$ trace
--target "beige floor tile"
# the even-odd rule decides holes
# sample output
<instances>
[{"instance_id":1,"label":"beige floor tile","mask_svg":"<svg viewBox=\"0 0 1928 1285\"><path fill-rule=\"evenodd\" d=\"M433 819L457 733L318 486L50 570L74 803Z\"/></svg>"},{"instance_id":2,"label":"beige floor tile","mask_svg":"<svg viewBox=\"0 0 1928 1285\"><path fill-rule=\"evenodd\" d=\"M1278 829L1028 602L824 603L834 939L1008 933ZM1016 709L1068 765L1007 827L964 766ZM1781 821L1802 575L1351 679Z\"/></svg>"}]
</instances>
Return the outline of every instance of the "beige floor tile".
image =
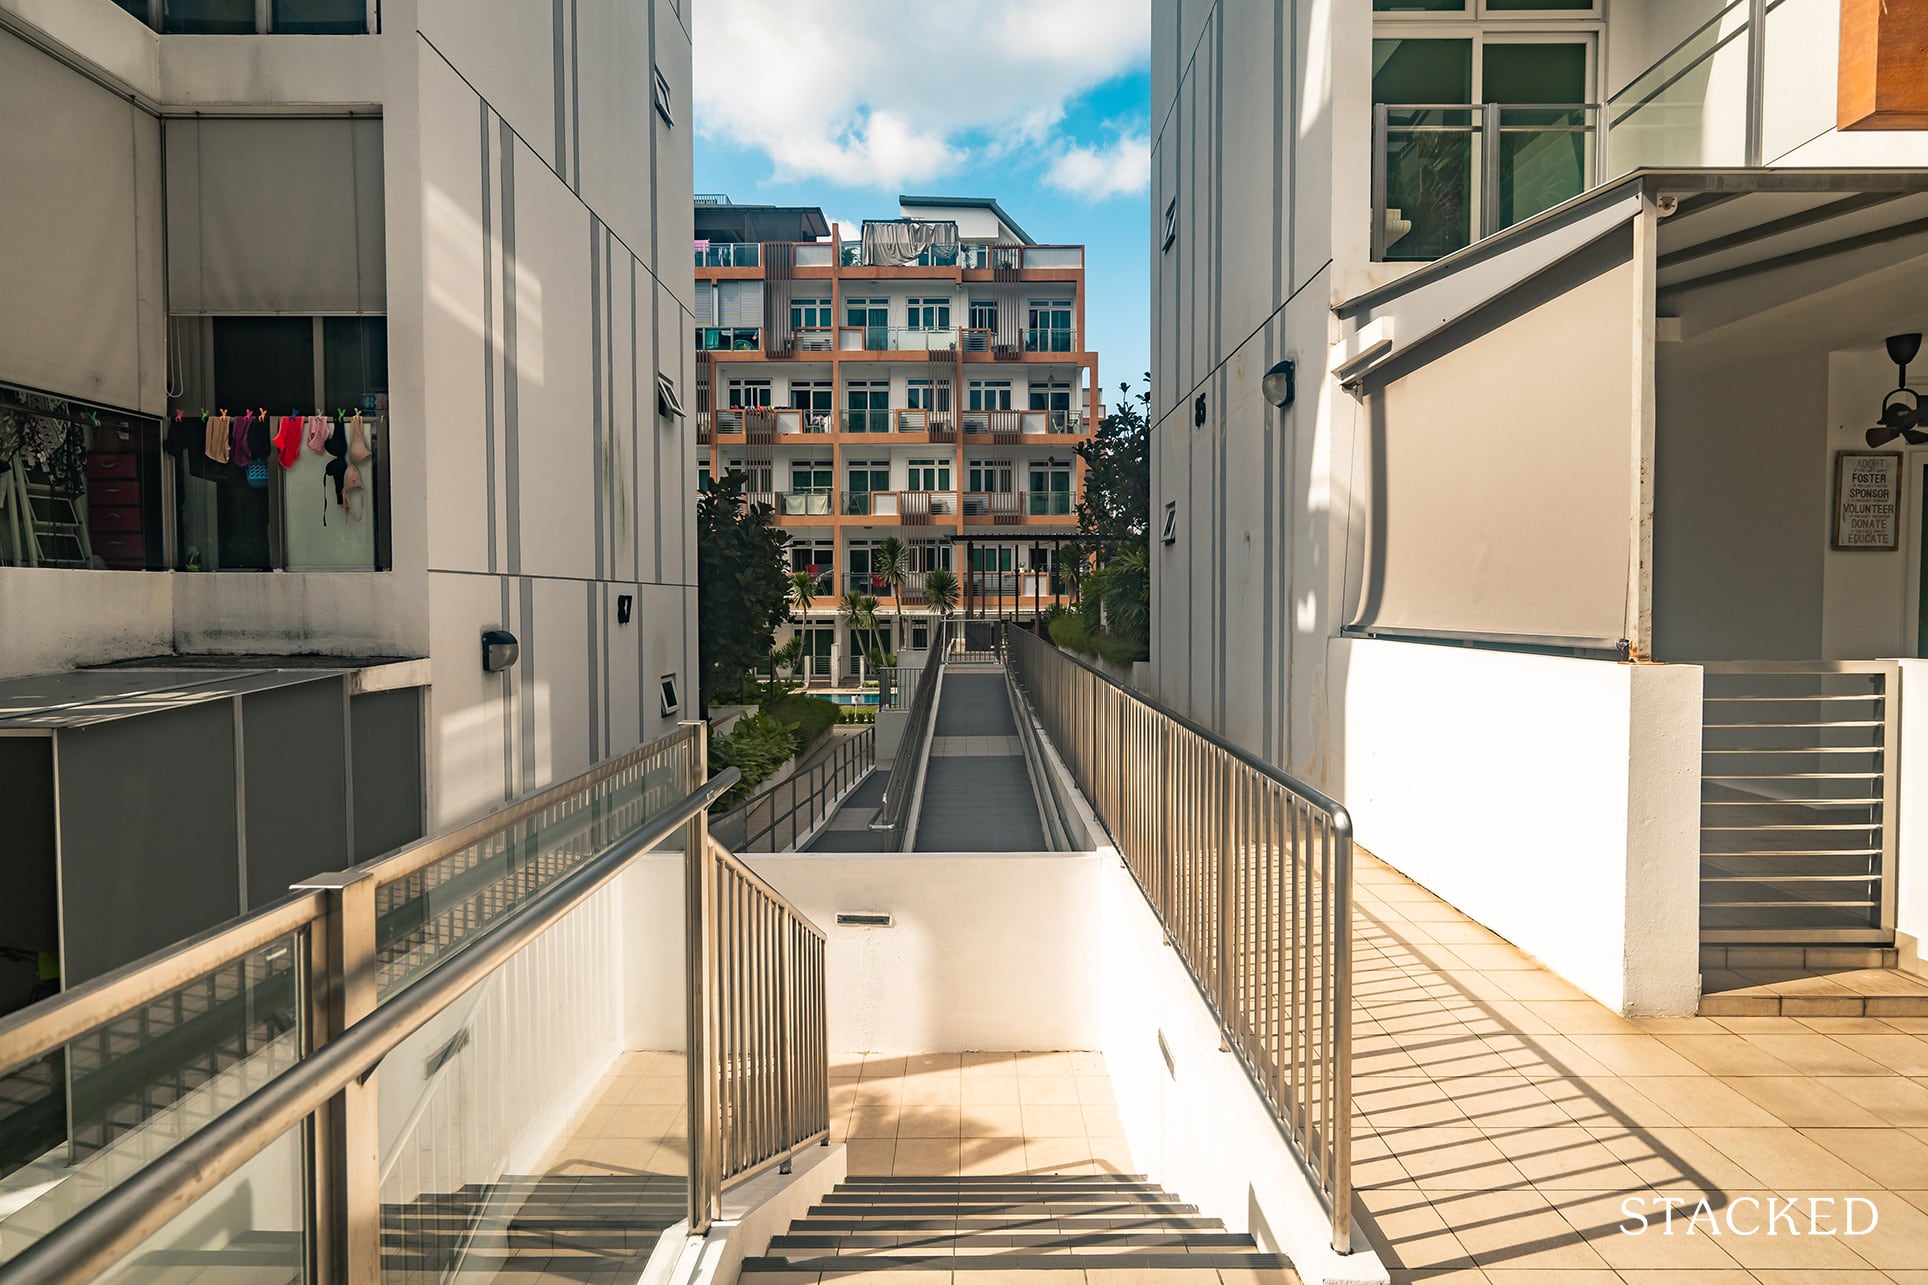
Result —
<instances>
[{"instance_id":1,"label":"beige floor tile","mask_svg":"<svg viewBox=\"0 0 1928 1285\"><path fill-rule=\"evenodd\" d=\"M954 1271L950 1277L952 1285L1077 1285L1082 1278L1082 1272L1019 1269L967 1268ZM898 1273L891 1271L887 1276L888 1285L895 1285Z\"/></svg>"},{"instance_id":2,"label":"beige floor tile","mask_svg":"<svg viewBox=\"0 0 1928 1285\"><path fill-rule=\"evenodd\" d=\"M1438 1212L1479 1267L1489 1272L1505 1269L1549 1272L1568 1269L1606 1269L1607 1265L1540 1192L1528 1189L1487 1191L1444 1191L1422 1187Z\"/></svg>"},{"instance_id":3,"label":"beige floor tile","mask_svg":"<svg viewBox=\"0 0 1928 1285\"><path fill-rule=\"evenodd\" d=\"M1768 1109L1717 1078L1701 1077L1645 1077L1630 1079L1628 1085L1653 1103L1664 1104L1664 1110L1679 1123L1686 1126L1771 1127L1780 1122Z\"/></svg>"},{"instance_id":4,"label":"beige floor tile","mask_svg":"<svg viewBox=\"0 0 1928 1285\"><path fill-rule=\"evenodd\" d=\"M907 1269L891 1269L881 1277L893 1285L951 1285L953 1274L949 1269L931 1270ZM831 1281L856 1285L860 1282L870 1282L874 1285L881 1278L876 1270L851 1269L847 1270L824 1270L817 1279L826 1285Z\"/></svg>"},{"instance_id":5,"label":"beige floor tile","mask_svg":"<svg viewBox=\"0 0 1928 1285\"><path fill-rule=\"evenodd\" d=\"M1134 1163L1127 1139L1121 1135L1109 1134L1092 1134L1085 1139L1091 1160L1105 1171L1115 1173L1131 1173L1140 1172L1139 1167Z\"/></svg>"},{"instance_id":6,"label":"beige floor tile","mask_svg":"<svg viewBox=\"0 0 1928 1285\"><path fill-rule=\"evenodd\" d=\"M1908 1128L1928 1128L1928 1080L1912 1080L1899 1077L1846 1077L1842 1078L1814 1077L1812 1084L1848 1098L1889 1126Z\"/></svg>"},{"instance_id":7,"label":"beige floor tile","mask_svg":"<svg viewBox=\"0 0 1928 1285\"><path fill-rule=\"evenodd\" d=\"M1074 1078L1078 1099L1083 1104L1096 1104L1111 1105L1116 1101L1109 1075L1077 1074Z\"/></svg>"},{"instance_id":8,"label":"beige floor tile","mask_svg":"<svg viewBox=\"0 0 1928 1285\"><path fill-rule=\"evenodd\" d=\"M1760 1285L1911 1285L1910 1278L1920 1278L1924 1285L1928 1285L1928 1271L1917 1273L1890 1273L1871 1268L1863 1269L1833 1270L1822 1273L1799 1269L1755 1268L1749 1278Z\"/></svg>"},{"instance_id":9,"label":"beige floor tile","mask_svg":"<svg viewBox=\"0 0 1928 1285\"><path fill-rule=\"evenodd\" d=\"M915 1075L906 1078L903 1083L901 1100L906 1106L914 1104L941 1104L955 1106L962 1101L962 1078L960 1073L954 1070Z\"/></svg>"},{"instance_id":10,"label":"beige floor tile","mask_svg":"<svg viewBox=\"0 0 1928 1285\"><path fill-rule=\"evenodd\" d=\"M1763 1279L1742 1269L1680 1269L1665 1268L1652 1270L1622 1269L1618 1274L1620 1281L1627 1285L1753 1285ZM1806 1285L1823 1285L1809 1281Z\"/></svg>"},{"instance_id":11,"label":"beige floor tile","mask_svg":"<svg viewBox=\"0 0 1928 1285\"><path fill-rule=\"evenodd\" d=\"M955 1105L915 1105L907 1103L902 1109L898 1119L898 1135L899 1139L924 1138L955 1138L960 1135L961 1110Z\"/></svg>"},{"instance_id":12,"label":"beige floor tile","mask_svg":"<svg viewBox=\"0 0 1928 1285\"><path fill-rule=\"evenodd\" d=\"M1701 1138L1751 1173L1755 1183L1800 1192L1819 1192L1835 1189L1875 1186L1859 1171L1795 1129L1748 1129L1710 1128L1697 1131Z\"/></svg>"},{"instance_id":13,"label":"beige floor tile","mask_svg":"<svg viewBox=\"0 0 1928 1285\"><path fill-rule=\"evenodd\" d=\"M1569 1034L1573 1043L1613 1073L1626 1077L1651 1077L1692 1076L1699 1073L1695 1065L1670 1049L1659 1037L1635 1032L1627 1034Z\"/></svg>"},{"instance_id":14,"label":"beige floor tile","mask_svg":"<svg viewBox=\"0 0 1928 1285\"><path fill-rule=\"evenodd\" d=\"M679 1075L658 1075L653 1074L628 1077L623 1097L624 1105L656 1105L663 1104L680 1105L686 1101L687 1079Z\"/></svg>"},{"instance_id":15,"label":"beige floor tile","mask_svg":"<svg viewBox=\"0 0 1928 1285\"><path fill-rule=\"evenodd\" d=\"M959 1144L957 1138L913 1138L901 1137L897 1140L892 1172L898 1175L919 1175L952 1176L957 1175L960 1155Z\"/></svg>"},{"instance_id":16,"label":"beige floor tile","mask_svg":"<svg viewBox=\"0 0 1928 1285\"><path fill-rule=\"evenodd\" d=\"M843 1052L830 1054L829 1065L831 1078L860 1078L865 1056L862 1052Z\"/></svg>"},{"instance_id":17,"label":"beige floor tile","mask_svg":"<svg viewBox=\"0 0 1928 1285\"><path fill-rule=\"evenodd\" d=\"M959 1173L967 1175L1023 1173L1027 1168L1024 1140L1016 1134L996 1137L966 1137L960 1140L959 1159Z\"/></svg>"},{"instance_id":18,"label":"beige floor tile","mask_svg":"<svg viewBox=\"0 0 1928 1285\"><path fill-rule=\"evenodd\" d=\"M1928 1211L1887 1191L1834 1192L1843 1195L1857 1195L1873 1200L1879 1211L1879 1220L1873 1231L1866 1235L1843 1239L1861 1257L1874 1267L1890 1271L1928 1269Z\"/></svg>"},{"instance_id":19,"label":"beige floor tile","mask_svg":"<svg viewBox=\"0 0 1928 1285\"><path fill-rule=\"evenodd\" d=\"M850 1174L862 1176L888 1176L893 1172L894 1156L896 1143L894 1139L856 1139L846 1144L846 1158L847 1170Z\"/></svg>"},{"instance_id":20,"label":"beige floor tile","mask_svg":"<svg viewBox=\"0 0 1928 1285\"><path fill-rule=\"evenodd\" d=\"M686 1125L687 1109L682 1102L668 1105L649 1105L621 1106L608 1109L609 1113L595 1131L597 1137L660 1138L670 1133L682 1120Z\"/></svg>"},{"instance_id":21,"label":"beige floor tile","mask_svg":"<svg viewBox=\"0 0 1928 1285\"><path fill-rule=\"evenodd\" d=\"M1033 1173L1064 1172L1093 1172L1101 1167L1089 1141L1082 1137L1030 1137L1025 1138L1026 1170Z\"/></svg>"},{"instance_id":22,"label":"beige floor tile","mask_svg":"<svg viewBox=\"0 0 1928 1285\"><path fill-rule=\"evenodd\" d=\"M1724 1154L1694 1130L1681 1128L1627 1130L1618 1128L1589 1128L1589 1132L1643 1181L1656 1188L1676 1188L1696 1190L1724 1190L1751 1186L1756 1181L1741 1164Z\"/></svg>"},{"instance_id":23,"label":"beige floor tile","mask_svg":"<svg viewBox=\"0 0 1928 1285\"><path fill-rule=\"evenodd\" d=\"M1538 1018L1550 1025L1552 1032L1568 1035L1585 1034L1643 1034L1631 1022L1592 1000L1575 999L1571 1000L1526 1000L1523 1006Z\"/></svg>"},{"instance_id":24,"label":"beige floor tile","mask_svg":"<svg viewBox=\"0 0 1928 1285\"><path fill-rule=\"evenodd\" d=\"M895 1138L898 1132L899 1109L893 1107L871 1108L859 1107L850 1113L846 1127L846 1136L856 1139L885 1138Z\"/></svg>"},{"instance_id":25,"label":"beige floor tile","mask_svg":"<svg viewBox=\"0 0 1928 1285\"><path fill-rule=\"evenodd\" d=\"M1605 1262L1616 1268L1654 1270L1668 1269L1739 1270L1734 1260L1721 1247L1720 1237L1704 1234L1705 1221L1693 1235L1687 1234L1687 1224L1677 1212L1670 1231L1662 1206L1656 1203L1651 1192L1644 1191L1630 1197L1630 1193L1580 1195L1556 1201L1564 1218L1577 1229ZM1646 1216L1644 1225L1633 1214Z\"/></svg>"},{"instance_id":26,"label":"beige floor tile","mask_svg":"<svg viewBox=\"0 0 1928 1285\"><path fill-rule=\"evenodd\" d=\"M1022 1138L1023 1132L1020 1106L1011 1104L969 1105L961 1110L959 1132L962 1137L989 1138L1007 1137Z\"/></svg>"},{"instance_id":27,"label":"beige floor tile","mask_svg":"<svg viewBox=\"0 0 1928 1285\"><path fill-rule=\"evenodd\" d=\"M1619 1127L1628 1129L1673 1127L1681 1123L1670 1111L1658 1105L1632 1081L1610 1076L1594 1076L1538 1082L1542 1091L1577 1123L1592 1128Z\"/></svg>"},{"instance_id":28,"label":"beige floor tile","mask_svg":"<svg viewBox=\"0 0 1928 1285\"><path fill-rule=\"evenodd\" d=\"M961 1088L961 1102L966 1105L1017 1105L1020 1099L1018 1078L1013 1071L1000 1074L975 1075L966 1073Z\"/></svg>"},{"instance_id":29,"label":"beige floor tile","mask_svg":"<svg viewBox=\"0 0 1928 1285\"><path fill-rule=\"evenodd\" d=\"M1809 1129L1800 1131L1877 1182L1893 1189L1928 1183L1928 1145L1900 1131L1891 1129Z\"/></svg>"},{"instance_id":30,"label":"beige floor tile","mask_svg":"<svg viewBox=\"0 0 1928 1285\"><path fill-rule=\"evenodd\" d=\"M1019 1101L1025 1105L1077 1105L1079 1100L1076 1078L1069 1075L1045 1076L1029 1076L1019 1075L1018 1080Z\"/></svg>"},{"instance_id":31,"label":"beige floor tile","mask_svg":"<svg viewBox=\"0 0 1928 1285\"><path fill-rule=\"evenodd\" d=\"M1529 1078L1564 1078L1574 1076L1606 1076L1614 1073L1577 1046L1567 1036L1555 1034L1524 1037L1526 1050L1530 1055L1517 1058L1509 1062L1509 1068L1518 1070Z\"/></svg>"},{"instance_id":32,"label":"beige floor tile","mask_svg":"<svg viewBox=\"0 0 1928 1285\"><path fill-rule=\"evenodd\" d=\"M1794 1075L1796 1070L1769 1054L1747 1037L1728 1032L1687 1035L1663 1033L1657 1036L1667 1048L1685 1058L1704 1073L1714 1076Z\"/></svg>"},{"instance_id":33,"label":"beige floor tile","mask_svg":"<svg viewBox=\"0 0 1928 1285\"><path fill-rule=\"evenodd\" d=\"M1928 1038L1899 1032L1883 1033L1837 1033L1834 1038L1853 1052L1881 1064L1897 1074L1928 1078Z\"/></svg>"},{"instance_id":34,"label":"beige floor tile","mask_svg":"<svg viewBox=\"0 0 1928 1285\"><path fill-rule=\"evenodd\" d=\"M1076 1075L1076 1055L1070 1052L1058 1051L1031 1051L1016 1053L1013 1060L1015 1071L1022 1077L1038 1075L1055 1076Z\"/></svg>"},{"instance_id":35,"label":"beige floor tile","mask_svg":"<svg viewBox=\"0 0 1928 1285\"><path fill-rule=\"evenodd\" d=\"M1082 1138L1087 1134L1082 1110L1076 1105L1037 1104L1026 1103L1021 1108L1021 1117L1024 1134L1027 1138L1034 1137L1060 1138L1071 1137Z\"/></svg>"},{"instance_id":36,"label":"beige floor tile","mask_svg":"<svg viewBox=\"0 0 1928 1285\"><path fill-rule=\"evenodd\" d=\"M1811 1076L1767 1077L1733 1080L1732 1088L1771 1113L1785 1124L1798 1127L1872 1127L1882 1124L1879 1118L1851 1101L1849 1097L1820 1085Z\"/></svg>"},{"instance_id":37,"label":"beige floor tile","mask_svg":"<svg viewBox=\"0 0 1928 1285\"><path fill-rule=\"evenodd\" d=\"M1420 1187L1453 1190L1477 1190L1524 1185L1524 1177L1477 1128L1465 1127L1428 1127L1385 1130L1380 1133L1392 1153Z\"/></svg>"},{"instance_id":38,"label":"beige floor tile","mask_svg":"<svg viewBox=\"0 0 1928 1285\"><path fill-rule=\"evenodd\" d=\"M1890 1069L1858 1052L1831 1036L1812 1031L1799 1034L1762 1034L1749 1036L1750 1042L1767 1054L1789 1065L1796 1074L1812 1076L1851 1076L1892 1074Z\"/></svg>"},{"instance_id":39,"label":"beige floor tile","mask_svg":"<svg viewBox=\"0 0 1928 1285\"><path fill-rule=\"evenodd\" d=\"M1493 1140L1503 1154L1541 1192L1589 1191L1625 1192L1645 1189L1645 1183L1606 1147L1580 1126L1525 1129Z\"/></svg>"}]
</instances>

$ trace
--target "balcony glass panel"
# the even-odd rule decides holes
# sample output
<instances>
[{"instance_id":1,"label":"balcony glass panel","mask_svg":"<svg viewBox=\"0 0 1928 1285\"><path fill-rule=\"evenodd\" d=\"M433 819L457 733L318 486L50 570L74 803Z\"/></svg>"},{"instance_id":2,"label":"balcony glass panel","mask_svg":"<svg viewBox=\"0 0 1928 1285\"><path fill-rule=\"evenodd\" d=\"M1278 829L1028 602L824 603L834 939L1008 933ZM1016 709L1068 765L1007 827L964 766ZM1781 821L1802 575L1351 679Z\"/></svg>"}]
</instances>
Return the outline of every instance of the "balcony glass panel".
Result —
<instances>
[{"instance_id":1,"label":"balcony glass panel","mask_svg":"<svg viewBox=\"0 0 1928 1285\"><path fill-rule=\"evenodd\" d=\"M1612 97L1608 104L1608 138L1612 175L1644 167L1742 165L1746 155L1748 34L1748 0L1735 0L1695 34Z\"/></svg>"},{"instance_id":2,"label":"balcony glass panel","mask_svg":"<svg viewBox=\"0 0 1928 1285\"><path fill-rule=\"evenodd\" d=\"M1500 110L1498 209L1498 227L1503 228L1530 217L1585 191L1593 171L1596 111L1576 105L1548 107L1504 107Z\"/></svg>"},{"instance_id":3,"label":"balcony glass panel","mask_svg":"<svg viewBox=\"0 0 1928 1285\"><path fill-rule=\"evenodd\" d=\"M1383 173L1384 260L1427 262L1469 245L1472 238L1475 160L1479 139L1479 115L1472 107L1407 107L1388 103Z\"/></svg>"},{"instance_id":4,"label":"balcony glass panel","mask_svg":"<svg viewBox=\"0 0 1928 1285\"><path fill-rule=\"evenodd\" d=\"M694 265L698 267L759 267L759 243L735 243L698 241L694 248Z\"/></svg>"}]
</instances>

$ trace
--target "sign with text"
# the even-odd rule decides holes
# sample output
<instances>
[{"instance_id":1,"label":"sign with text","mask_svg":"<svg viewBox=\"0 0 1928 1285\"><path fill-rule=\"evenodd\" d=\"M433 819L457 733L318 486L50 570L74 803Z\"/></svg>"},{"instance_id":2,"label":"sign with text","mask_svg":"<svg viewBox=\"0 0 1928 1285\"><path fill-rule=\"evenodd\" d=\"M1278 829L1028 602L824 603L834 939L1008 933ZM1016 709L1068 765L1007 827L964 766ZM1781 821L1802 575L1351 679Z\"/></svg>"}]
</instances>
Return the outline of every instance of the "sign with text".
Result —
<instances>
[{"instance_id":1,"label":"sign with text","mask_svg":"<svg viewBox=\"0 0 1928 1285\"><path fill-rule=\"evenodd\" d=\"M1831 547L1837 550L1895 551L1899 546L1899 523L1901 492L1901 454L1897 452L1867 452L1841 451L1836 453L1835 500Z\"/></svg>"}]
</instances>

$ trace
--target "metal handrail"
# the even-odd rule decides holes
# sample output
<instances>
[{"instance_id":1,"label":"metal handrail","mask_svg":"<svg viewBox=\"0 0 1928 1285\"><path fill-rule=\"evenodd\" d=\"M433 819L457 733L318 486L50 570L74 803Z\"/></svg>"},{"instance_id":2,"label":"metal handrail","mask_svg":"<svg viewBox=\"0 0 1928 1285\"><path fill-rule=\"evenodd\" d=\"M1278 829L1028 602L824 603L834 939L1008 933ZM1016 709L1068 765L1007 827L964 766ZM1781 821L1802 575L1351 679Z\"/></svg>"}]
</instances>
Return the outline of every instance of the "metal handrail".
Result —
<instances>
[{"instance_id":1,"label":"metal handrail","mask_svg":"<svg viewBox=\"0 0 1928 1285\"><path fill-rule=\"evenodd\" d=\"M690 1067L692 1138L691 1233L703 1235L720 1215L722 1190L775 1165L787 1166L798 1150L829 1141L826 935L787 898L716 841L706 838L690 882L693 963L690 999L694 1047Z\"/></svg>"},{"instance_id":2,"label":"metal handrail","mask_svg":"<svg viewBox=\"0 0 1928 1285\"><path fill-rule=\"evenodd\" d=\"M529 899L464 952L323 1043L307 1057L73 1216L0 1268L0 1285L94 1279L281 1136L361 1082L384 1056L574 910L634 860L705 814L707 807L740 779L735 768L728 768L689 794L683 802ZM341 1279L362 1280L368 1275L352 1249L334 1274ZM373 1211L359 1210L355 1217L366 1222ZM372 938L372 925L360 935Z\"/></svg>"},{"instance_id":3,"label":"metal handrail","mask_svg":"<svg viewBox=\"0 0 1928 1285\"><path fill-rule=\"evenodd\" d=\"M729 813L710 819L711 834L733 851L766 852L787 851L816 824L834 811L837 804L869 774L874 753L875 727L867 727L853 736L841 737L829 756L802 773L793 775L759 793ZM765 820L753 830L752 823L760 811ZM788 807L779 805L779 798L788 795Z\"/></svg>"},{"instance_id":4,"label":"metal handrail","mask_svg":"<svg viewBox=\"0 0 1928 1285\"><path fill-rule=\"evenodd\" d=\"M1351 1251L1352 828L1348 812L1329 796L1254 757L1178 713L1122 687L1100 671L1028 632L1005 624L1001 650L1034 714L1119 851L1287 1142L1305 1166L1329 1212L1334 1249Z\"/></svg>"},{"instance_id":5,"label":"metal handrail","mask_svg":"<svg viewBox=\"0 0 1928 1285\"><path fill-rule=\"evenodd\" d=\"M933 728L935 704L943 667L950 649L952 621L942 618L933 633L924 671L893 761L884 799L875 820L870 823L871 830L886 832L886 851L904 851L913 838L907 831L913 804L920 791L928 756L928 744Z\"/></svg>"}]
</instances>

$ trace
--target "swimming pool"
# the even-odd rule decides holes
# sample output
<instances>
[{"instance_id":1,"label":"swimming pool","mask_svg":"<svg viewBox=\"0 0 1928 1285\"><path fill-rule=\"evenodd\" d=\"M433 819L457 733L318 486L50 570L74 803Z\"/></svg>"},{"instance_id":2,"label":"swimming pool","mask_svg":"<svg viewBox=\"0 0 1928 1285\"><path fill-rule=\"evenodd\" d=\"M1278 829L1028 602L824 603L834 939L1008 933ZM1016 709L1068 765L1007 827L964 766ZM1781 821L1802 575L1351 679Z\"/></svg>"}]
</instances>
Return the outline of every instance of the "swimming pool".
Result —
<instances>
[{"instance_id":1,"label":"swimming pool","mask_svg":"<svg viewBox=\"0 0 1928 1285\"><path fill-rule=\"evenodd\" d=\"M817 694L837 704L849 706L860 705L875 705L879 703L879 695L875 690L863 692L826 692Z\"/></svg>"}]
</instances>

